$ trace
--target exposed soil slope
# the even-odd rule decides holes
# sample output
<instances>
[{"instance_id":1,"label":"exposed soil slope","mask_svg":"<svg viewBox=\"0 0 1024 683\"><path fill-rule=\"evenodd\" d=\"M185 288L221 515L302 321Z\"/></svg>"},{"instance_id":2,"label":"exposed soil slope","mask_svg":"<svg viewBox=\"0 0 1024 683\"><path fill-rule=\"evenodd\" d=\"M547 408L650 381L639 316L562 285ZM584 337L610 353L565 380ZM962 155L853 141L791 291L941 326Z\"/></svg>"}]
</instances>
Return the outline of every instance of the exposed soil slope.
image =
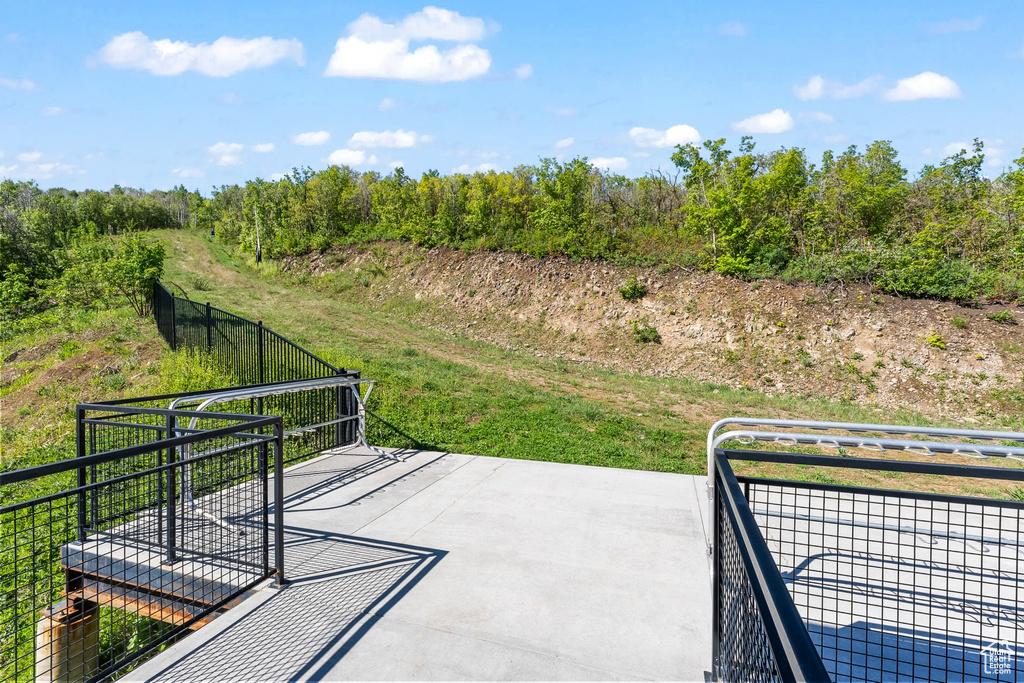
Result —
<instances>
[{"instance_id":1,"label":"exposed soil slope","mask_svg":"<svg viewBox=\"0 0 1024 683\"><path fill-rule=\"evenodd\" d=\"M285 262L292 273L350 275L366 295L384 305L410 299L417 301L416 316L435 327L546 356L644 374L680 376L775 394L820 395L884 407L906 406L936 416L970 418L1017 412L1021 401L1024 335L1013 310L1011 323L998 323L985 316L1008 308L992 304L967 309L953 303L903 299L875 293L865 286L829 289L770 281L750 284L714 274L634 268L505 253L466 253L440 248L425 251L402 243L367 249L352 247ZM618 290L634 274L649 292L635 304L624 300ZM642 343L634 332L634 324L656 328L661 342Z\"/></svg>"}]
</instances>

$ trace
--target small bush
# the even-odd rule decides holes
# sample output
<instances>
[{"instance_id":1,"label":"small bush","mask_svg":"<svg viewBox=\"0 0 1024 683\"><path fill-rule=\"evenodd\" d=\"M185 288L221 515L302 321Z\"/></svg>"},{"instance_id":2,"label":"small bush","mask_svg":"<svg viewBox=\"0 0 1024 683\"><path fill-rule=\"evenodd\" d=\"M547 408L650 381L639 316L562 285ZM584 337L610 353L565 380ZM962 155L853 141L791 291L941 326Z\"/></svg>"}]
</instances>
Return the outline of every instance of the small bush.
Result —
<instances>
[{"instance_id":1,"label":"small bush","mask_svg":"<svg viewBox=\"0 0 1024 683\"><path fill-rule=\"evenodd\" d=\"M949 321L951 325L957 329L962 330L966 328L967 322L965 318L961 317L952 317Z\"/></svg>"},{"instance_id":2,"label":"small bush","mask_svg":"<svg viewBox=\"0 0 1024 683\"><path fill-rule=\"evenodd\" d=\"M639 281L635 274L618 290L624 300L634 302L639 300L646 296L648 292L647 288L643 283Z\"/></svg>"},{"instance_id":3,"label":"small bush","mask_svg":"<svg viewBox=\"0 0 1024 683\"><path fill-rule=\"evenodd\" d=\"M809 368L814 366L815 364L813 359L809 352L803 349L797 349L796 354L798 358L801 362L804 367Z\"/></svg>"},{"instance_id":4,"label":"small bush","mask_svg":"<svg viewBox=\"0 0 1024 683\"><path fill-rule=\"evenodd\" d=\"M1008 310L1001 311L987 314L986 318L999 324L1012 325L1016 325L1017 323L1014 314Z\"/></svg>"},{"instance_id":5,"label":"small bush","mask_svg":"<svg viewBox=\"0 0 1024 683\"><path fill-rule=\"evenodd\" d=\"M924 340L929 345L933 347L938 348L943 350L946 349L946 344L942 337L938 334L934 332Z\"/></svg>"},{"instance_id":6,"label":"small bush","mask_svg":"<svg viewBox=\"0 0 1024 683\"><path fill-rule=\"evenodd\" d=\"M854 361L861 361L865 359L865 357L862 353L858 352L856 352L850 357Z\"/></svg>"},{"instance_id":7,"label":"small bush","mask_svg":"<svg viewBox=\"0 0 1024 683\"><path fill-rule=\"evenodd\" d=\"M634 321L632 326L633 332L637 340L642 343L661 343L661 335L654 327L650 326L646 318Z\"/></svg>"},{"instance_id":8,"label":"small bush","mask_svg":"<svg viewBox=\"0 0 1024 683\"><path fill-rule=\"evenodd\" d=\"M66 360L76 355L82 347L77 341L69 340L61 343L58 348L57 354L58 360Z\"/></svg>"},{"instance_id":9,"label":"small bush","mask_svg":"<svg viewBox=\"0 0 1024 683\"><path fill-rule=\"evenodd\" d=\"M197 274L192 276L189 283L194 290L204 292L212 290L212 283L208 278L202 275Z\"/></svg>"}]
</instances>

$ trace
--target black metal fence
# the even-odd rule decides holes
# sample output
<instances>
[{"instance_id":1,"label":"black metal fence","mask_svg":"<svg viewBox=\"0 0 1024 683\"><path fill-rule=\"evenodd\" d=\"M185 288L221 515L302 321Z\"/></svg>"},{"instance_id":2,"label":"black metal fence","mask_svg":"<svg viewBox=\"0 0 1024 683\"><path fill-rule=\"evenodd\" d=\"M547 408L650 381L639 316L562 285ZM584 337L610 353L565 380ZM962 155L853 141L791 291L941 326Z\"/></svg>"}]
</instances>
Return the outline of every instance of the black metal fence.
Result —
<instances>
[{"instance_id":1,"label":"black metal fence","mask_svg":"<svg viewBox=\"0 0 1024 683\"><path fill-rule=\"evenodd\" d=\"M300 384L301 379L293 382L270 385L243 386L106 401L95 404L106 406L158 408L197 408L210 398L234 392L242 393L262 387L282 389L280 393L264 396L220 401L210 406L210 414L225 413L261 416L272 415L281 417L284 431L284 463L288 464L319 454L326 450L356 443L357 435L358 405L354 394L356 387L338 386L323 388L310 388L299 391L285 391L289 384ZM92 425L87 425L80 441L89 453L124 445L124 439L141 438L138 433L130 432L101 431ZM206 423L200 418L196 418L198 428ZM180 426L188 428L191 419Z\"/></svg>"},{"instance_id":2,"label":"black metal fence","mask_svg":"<svg viewBox=\"0 0 1024 683\"><path fill-rule=\"evenodd\" d=\"M715 680L764 682L777 681L827 681L828 676L822 662L780 575L724 454L719 453L716 467L714 543L713 638L713 663Z\"/></svg>"},{"instance_id":3,"label":"black metal fence","mask_svg":"<svg viewBox=\"0 0 1024 683\"><path fill-rule=\"evenodd\" d=\"M279 539L271 559L270 518L271 505L268 476L273 462L276 496L281 490L283 431L281 418L103 405L78 406L79 458L0 474L0 494L5 501L21 498L0 508L0 678L13 681L99 680L129 665L133 660L210 619L214 613L275 572L283 581L283 546ZM273 506L275 535L284 530L280 500ZM184 428L180 425L199 415L202 427ZM86 433L94 433L97 449L87 450ZM31 496L33 490L49 493Z\"/></svg>"},{"instance_id":4,"label":"black metal fence","mask_svg":"<svg viewBox=\"0 0 1024 683\"><path fill-rule=\"evenodd\" d=\"M714 598L715 602L715 677L721 680L799 680L878 681L894 680L989 681L1024 680L1024 537L1024 502L986 498L996 481L1024 482L1024 470L1013 467L995 467L720 449L715 452ZM979 496L950 495L733 475L730 459L808 468L821 466L882 472L895 484L912 475L935 475L977 491Z\"/></svg>"},{"instance_id":5,"label":"black metal fence","mask_svg":"<svg viewBox=\"0 0 1024 683\"><path fill-rule=\"evenodd\" d=\"M189 348L208 352L223 366L231 370L240 383L248 385L337 376L358 377L358 372L336 367L266 327L262 322L254 322L218 308L176 296L157 281L154 286L153 307L154 317L159 331L172 349Z\"/></svg>"}]
</instances>

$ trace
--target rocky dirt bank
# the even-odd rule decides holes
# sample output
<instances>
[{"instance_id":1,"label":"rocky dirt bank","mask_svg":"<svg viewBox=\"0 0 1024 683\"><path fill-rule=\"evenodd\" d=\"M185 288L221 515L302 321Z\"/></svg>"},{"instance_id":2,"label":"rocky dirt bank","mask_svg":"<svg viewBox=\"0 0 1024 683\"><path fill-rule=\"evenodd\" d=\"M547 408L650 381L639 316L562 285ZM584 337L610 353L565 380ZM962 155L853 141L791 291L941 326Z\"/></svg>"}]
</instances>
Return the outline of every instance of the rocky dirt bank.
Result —
<instances>
[{"instance_id":1,"label":"rocky dirt bank","mask_svg":"<svg viewBox=\"0 0 1024 683\"><path fill-rule=\"evenodd\" d=\"M381 306L399 306L421 321L448 331L547 356L641 374L683 376L701 381L748 388L769 394L825 395L829 398L885 407L908 406L928 414L966 419L1016 414L1023 404L1024 330L1017 324L1022 313L1015 307L990 302L968 308L949 302L906 300L878 293L863 285L824 288L771 281L748 283L710 273L619 267L602 263L487 252L469 254L444 248L422 250L404 243L348 248L285 261L286 271L314 276L350 277L354 285L342 295L363 297ZM634 302L626 301L618 290L635 276L648 293Z\"/></svg>"}]
</instances>

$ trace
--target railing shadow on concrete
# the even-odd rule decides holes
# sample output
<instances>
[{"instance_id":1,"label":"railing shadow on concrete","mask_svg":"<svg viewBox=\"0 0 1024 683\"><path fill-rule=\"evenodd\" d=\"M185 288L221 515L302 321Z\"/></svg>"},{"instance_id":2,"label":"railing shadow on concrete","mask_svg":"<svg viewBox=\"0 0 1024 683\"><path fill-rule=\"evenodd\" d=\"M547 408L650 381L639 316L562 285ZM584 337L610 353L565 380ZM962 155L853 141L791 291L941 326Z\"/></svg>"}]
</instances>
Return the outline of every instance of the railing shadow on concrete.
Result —
<instances>
[{"instance_id":1,"label":"railing shadow on concrete","mask_svg":"<svg viewBox=\"0 0 1024 683\"><path fill-rule=\"evenodd\" d=\"M321 461L312 461L306 467L284 472L284 503L285 509L301 507L304 512L311 512L348 506L356 505L393 486L400 481L417 475L446 457L449 453L437 453L434 457L420 464L413 469L402 471L373 489L347 500L341 505L333 505L327 508L312 508L310 504L342 486L346 486L398 464L397 461L377 459L351 466L342 465L332 458L325 458ZM413 450L394 451L404 459L410 458L422 452Z\"/></svg>"},{"instance_id":2,"label":"railing shadow on concrete","mask_svg":"<svg viewBox=\"0 0 1024 683\"><path fill-rule=\"evenodd\" d=\"M158 671L148 670L146 675L151 681L238 680L321 680L381 618L441 561L447 551L294 527L286 532L287 557L291 583L216 633Z\"/></svg>"}]
</instances>

